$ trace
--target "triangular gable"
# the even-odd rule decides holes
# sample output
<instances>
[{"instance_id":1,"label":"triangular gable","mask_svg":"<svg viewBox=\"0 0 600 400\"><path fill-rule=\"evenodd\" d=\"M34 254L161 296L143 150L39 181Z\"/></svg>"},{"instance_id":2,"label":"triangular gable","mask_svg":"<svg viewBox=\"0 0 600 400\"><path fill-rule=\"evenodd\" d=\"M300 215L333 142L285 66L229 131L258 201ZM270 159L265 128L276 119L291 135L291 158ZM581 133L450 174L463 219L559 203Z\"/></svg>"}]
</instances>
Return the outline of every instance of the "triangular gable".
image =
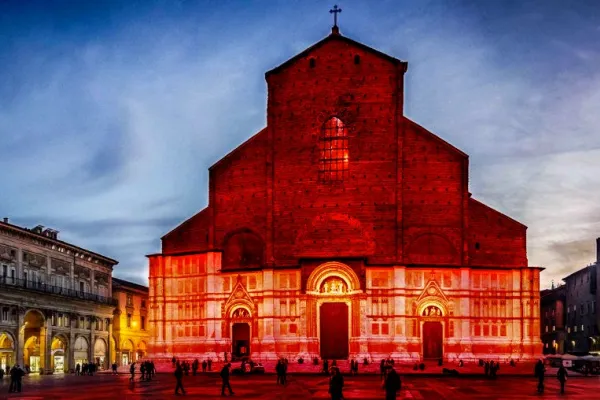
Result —
<instances>
[{"instance_id":1,"label":"triangular gable","mask_svg":"<svg viewBox=\"0 0 600 400\"><path fill-rule=\"evenodd\" d=\"M398 59L373 48L366 45L343 36L338 33L331 33L331 34L303 51L294 56L278 66L267 72L265 75L268 76L278 72L293 64L297 60L305 57L312 52L330 41L336 40L348 43L367 52L369 52L387 60L395 64L403 64L406 70L408 64Z\"/></svg>"},{"instance_id":2,"label":"triangular gable","mask_svg":"<svg viewBox=\"0 0 600 400\"><path fill-rule=\"evenodd\" d=\"M449 301L444 294L439 285L433 276L426 285L423 291L418 298L416 302L418 304L423 300L430 297L441 298L445 303Z\"/></svg>"},{"instance_id":3,"label":"triangular gable","mask_svg":"<svg viewBox=\"0 0 600 400\"><path fill-rule=\"evenodd\" d=\"M228 312L232 304L244 304L250 307L250 311L254 313L254 303L248 292L242 283L242 279L241 275L238 275L236 284L233 286L232 291L229 297L225 303L224 311Z\"/></svg>"}]
</instances>

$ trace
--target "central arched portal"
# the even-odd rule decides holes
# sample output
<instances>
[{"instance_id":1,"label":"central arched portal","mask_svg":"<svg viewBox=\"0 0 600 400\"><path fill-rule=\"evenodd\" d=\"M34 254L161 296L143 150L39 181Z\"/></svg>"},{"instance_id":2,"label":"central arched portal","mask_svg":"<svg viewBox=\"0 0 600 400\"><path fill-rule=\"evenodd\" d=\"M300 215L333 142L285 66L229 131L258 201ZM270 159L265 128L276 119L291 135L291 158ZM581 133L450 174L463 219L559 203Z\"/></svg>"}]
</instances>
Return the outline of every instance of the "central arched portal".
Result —
<instances>
[{"instance_id":1,"label":"central arched portal","mask_svg":"<svg viewBox=\"0 0 600 400\"><path fill-rule=\"evenodd\" d=\"M347 265L336 262L328 262L317 267L307 279L307 294L312 295L317 307L319 354L322 359L348 359L350 354L350 342L353 322L358 328L360 321L352 321L352 309L356 295L360 293L360 282L354 271Z\"/></svg>"},{"instance_id":2,"label":"central arched portal","mask_svg":"<svg viewBox=\"0 0 600 400\"><path fill-rule=\"evenodd\" d=\"M231 315L231 338L232 350L231 348L232 359L242 359L250 356L251 330L251 316L249 310L243 307L233 308Z\"/></svg>"},{"instance_id":3,"label":"central arched portal","mask_svg":"<svg viewBox=\"0 0 600 400\"><path fill-rule=\"evenodd\" d=\"M320 354L322 359L347 359L349 355L349 314L348 305L343 302L326 302L321 304L319 312L320 316Z\"/></svg>"},{"instance_id":4,"label":"central arched portal","mask_svg":"<svg viewBox=\"0 0 600 400\"><path fill-rule=\"evenodd\" d=\"M422 332L422 353L424 359L434 359L438 360L443 358L444 348L444 339L442 318L445 313L440 306L433 304L423 306L420 314L423 319Z\"/></svg>"}]
</instances>

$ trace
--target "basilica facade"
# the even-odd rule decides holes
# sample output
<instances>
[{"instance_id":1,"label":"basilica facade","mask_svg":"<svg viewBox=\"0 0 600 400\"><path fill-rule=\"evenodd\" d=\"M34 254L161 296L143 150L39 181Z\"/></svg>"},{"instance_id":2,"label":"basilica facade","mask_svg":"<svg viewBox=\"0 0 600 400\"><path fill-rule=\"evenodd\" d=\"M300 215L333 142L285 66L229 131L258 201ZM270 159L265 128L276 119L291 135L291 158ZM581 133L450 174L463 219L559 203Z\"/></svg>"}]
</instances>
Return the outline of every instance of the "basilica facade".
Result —
<instances>
[{"instance_id":1,"label":"basilica facade","mask_svg":"<svg viewBox=\"0 0 600 400\"><path fill-rule=\"evenodd\" d=\"M210 168L208 206L163 236L161 253L149 255L149 320L151 357L223 357L224 353L261 360L278 358L377 359L385 357L408 360L473 358L530 359L542 353L539 336L539 268L528 266L526 251L526 226L473 198L468 187L468 156L404 115L404 78L408 64L344 36L334 26L332 34L265 74L268 88L267 126Z\"/></svg>"}]
</instances>

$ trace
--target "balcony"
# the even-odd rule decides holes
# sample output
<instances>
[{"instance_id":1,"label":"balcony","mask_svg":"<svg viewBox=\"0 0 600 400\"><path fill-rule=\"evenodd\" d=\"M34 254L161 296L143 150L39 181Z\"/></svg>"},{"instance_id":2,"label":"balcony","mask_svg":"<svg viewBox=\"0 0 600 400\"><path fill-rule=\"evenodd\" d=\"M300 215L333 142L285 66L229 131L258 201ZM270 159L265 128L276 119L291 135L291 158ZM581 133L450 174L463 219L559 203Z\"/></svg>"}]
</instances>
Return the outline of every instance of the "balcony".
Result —
<instances>
[{"instance_id":1,"label":"balcony","mask_svg":"<svg viewBox=\"0 0 600 400\"><path fill-rule=\"evenodd\" d=\"M39 293L44 293L58 295L75 299L100 303L113 306L117 306L117 301L111 297L107 297L91 293L66 288L59 286L55 286L40 282L36 282L4 276L0 276L0 287L11 287Z\"/></svg>"}]
</instances>

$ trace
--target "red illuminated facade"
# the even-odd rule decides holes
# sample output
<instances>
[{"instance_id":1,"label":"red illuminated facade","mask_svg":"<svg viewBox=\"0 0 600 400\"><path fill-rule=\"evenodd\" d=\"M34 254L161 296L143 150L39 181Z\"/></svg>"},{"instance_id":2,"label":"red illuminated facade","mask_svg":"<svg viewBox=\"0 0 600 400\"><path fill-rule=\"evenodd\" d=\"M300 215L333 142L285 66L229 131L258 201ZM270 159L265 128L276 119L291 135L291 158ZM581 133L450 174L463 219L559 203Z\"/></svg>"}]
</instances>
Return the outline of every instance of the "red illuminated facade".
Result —
<instances>
[{"instance_id":1,"label":"red illuminated facade","mask_svg":"<svg viewBox=\"0 0 600 400\"><path fill-rule=\"evenodd\" d=\"M397 359L496 357L522 359L541 355L539 303L539 268L527 267L526 226L472 198L468 188L468 156L403 115L405 63L343 36L335 28L330 35L265 75L268 86L267 126L210 168L209 205L163 237L161 254L149 255L151 357L222 357L224 352L260 359L286 358L379 358L391 356Z\"/></svg>"}]
</instances>

